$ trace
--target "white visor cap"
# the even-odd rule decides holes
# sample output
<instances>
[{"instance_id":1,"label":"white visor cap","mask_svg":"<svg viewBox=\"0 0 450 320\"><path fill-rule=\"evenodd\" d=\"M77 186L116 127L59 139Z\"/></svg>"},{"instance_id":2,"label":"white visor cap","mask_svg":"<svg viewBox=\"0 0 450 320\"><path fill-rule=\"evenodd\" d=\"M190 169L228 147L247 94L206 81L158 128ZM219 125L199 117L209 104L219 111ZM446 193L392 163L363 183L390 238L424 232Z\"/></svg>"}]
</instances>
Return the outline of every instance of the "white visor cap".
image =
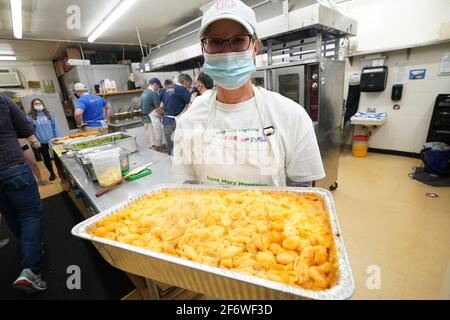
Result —
<instances>
[{"instance_id":1,"label":"white visor cap","mask_svg":"<svg viewBox=\"0 0 450 320\"><path fill-rule=\"evenodd\" d=\"M254 10L245 4L241 1L237 0L218 0L213 4L211 8L207 10L203 17L201 27L199 34L200 39L204 38L206 32L209 26L213 23L217 21L226 19L233 20L239 23L252 35L257 35L257 23L256 16Z\"/></svg>"},{"instance_id":2,"label":"white visor cap","mask_svg":"<svg viewBox=\"0 0 450 320\"><path fill-rule=\"evenodd\" d=\"M87 88L84 84L80 83L76 83L74 86L74 92L83 91L87 91Z\"/></svg>"}]
</instances>

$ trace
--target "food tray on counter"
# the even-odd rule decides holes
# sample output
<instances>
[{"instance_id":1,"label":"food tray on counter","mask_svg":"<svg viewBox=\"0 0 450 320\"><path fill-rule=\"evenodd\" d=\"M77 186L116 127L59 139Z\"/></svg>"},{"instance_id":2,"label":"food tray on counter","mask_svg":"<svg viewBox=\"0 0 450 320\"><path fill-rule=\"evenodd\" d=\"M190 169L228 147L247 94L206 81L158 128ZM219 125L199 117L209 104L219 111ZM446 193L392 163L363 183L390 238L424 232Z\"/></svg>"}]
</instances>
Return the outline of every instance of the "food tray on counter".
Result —
<instances>
[{"instance_id":1,"label":"food tray on counter","mask_svg":"<svg viewBox=\"0 0 450 320\"><path fill-rule=\"evenodd\" d=\"M72 151L77 152L87 149L94 148L106 145L112 144L119 147L126 149L131 153L138 152L137 137L126 133L119 132L115 133L109 134L93 137L77 140L72 142L64 143L65 148Z\"/></svg>"},{"instance_id":2,"label":"food tray on counter","mask_svg":"<svg viewBox=\"0 0 450 320\"><path fill-rule=\"evenodd\" d=\"M212 297L231 300L236 299L254 300L267 299L303 299L326 300L343 300L351 298L355 290L355 284L331 193L325 189L313 188L240 188L221 186L187 185L162 185L153 187L140 195L101 213L79 224L73 228L72 235L92 242L104 258L113 266L124 271L157 281L207 295ZM196 262L166 254L154 252L149 250L91 235L91 231L95 229L97 222L126 208L135 201L154 193L173 190L199 191L204 190L223 190L228 191L259 190L263 191L302 194L312 194L323 199L329 218L337 257L338 271L337 281L333 287L327 290L319 291L308 290L269 280Z\"/></svg>"},{"instance_id":3,"label":"food tray on counter","mask_svg":"<svg viewBox=\"0 0 450 320\"><path fill-rule=\"evenodd\" d=\"M92 138L92 137L101 135L102 134L98 131L87 131L89 132L74 133L69 135L69 136L58 138L52 139L51 142L56 145L59 144L74 143L81 140L88 138Z\"/></svg>"}]
</instances>

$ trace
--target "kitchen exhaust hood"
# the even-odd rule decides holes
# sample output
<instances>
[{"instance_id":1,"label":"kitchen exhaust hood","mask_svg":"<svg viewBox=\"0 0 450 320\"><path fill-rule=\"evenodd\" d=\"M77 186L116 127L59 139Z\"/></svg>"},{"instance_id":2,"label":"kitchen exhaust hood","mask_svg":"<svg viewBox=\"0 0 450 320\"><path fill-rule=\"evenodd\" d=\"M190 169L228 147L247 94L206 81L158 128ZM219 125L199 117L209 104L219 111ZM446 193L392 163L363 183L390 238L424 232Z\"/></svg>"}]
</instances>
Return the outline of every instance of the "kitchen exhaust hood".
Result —
<instances>
[{"instance_id":1,"label":"kitchen exhaust hood","mask_svg":"<svg viewBox=\"0 0 450 320\"><path fill-rule=\"evenodd\" d=\"M287 36L292 39L299 38L311 37L321 33L324 39L349 37L357 35L357 21L323 5L317 3L298 9L293 6L292 10L288 7L296 1L269 1L259 2L253 6L258 18L258 34L262 41ZM187 24L186 28L178 30L170 35L165 42L153 48L148 56L144 59L143 63L150 72L181 71L200 67L203 62L201 47L198 34L202 20L198 19L192 23Z\"/></svg>"}]
</instances>

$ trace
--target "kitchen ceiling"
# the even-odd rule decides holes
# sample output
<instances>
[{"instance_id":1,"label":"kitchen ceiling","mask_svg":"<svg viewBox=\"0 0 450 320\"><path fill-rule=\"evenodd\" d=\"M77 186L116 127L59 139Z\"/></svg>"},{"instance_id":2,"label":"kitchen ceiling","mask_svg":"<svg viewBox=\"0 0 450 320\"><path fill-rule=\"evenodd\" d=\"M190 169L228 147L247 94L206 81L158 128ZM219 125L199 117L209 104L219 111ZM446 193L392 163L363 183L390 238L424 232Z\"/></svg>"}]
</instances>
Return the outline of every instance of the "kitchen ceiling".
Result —
<instances>
[{"instance_id":1,"label":"kitchen ceiling","mask_svg":"<svg viewBox=\"0 0 450 320\"><path fill-rule=\"evenodd\" d=\"M121 0L23 0L23 40L14 40L12 27L9 0L0 0L0 47L10 45L19 59L50 59L55 58L57 53L66 46L66 42L86 42L87 38L103 19L113 10ZM143 44L152 45L165 38L170 31L202 15L200 8L212 0L191 0L187 1L171 0L138 0L119 20L97 39L97 48L99 43L130 44L139 44L136 30L136 26L138 26ZM81 29L70 30L66 25L67 19L71 16L67 12L68 8L74 5L80 8ZM140 52L140 48L133 47L128 50ZM41 40L40 42L28 40ZM117 49L122 51L121 46Z\"/></svg>"},{"instance_id":2,"label":"kitchen ceiling","mask_svg":"<svg viewBox=\"0 0 450 320\"><path fill-rule=\"evenodd\" d=\"M214 1L208 0L139 0L121 17L92 44L87 44L87 38L108 14L119 4L121 0L22 0L23 16L23 40L15 40L13 33L9 0L0 0L0 48L5 47L12 49L18 60L51 60L63 56L66 46L77 46L81 43L82 48L113 51L118 57L122 57L123 49L131 57L140 59L141 55L137 33L136 25L139 29L142 43L149 46L159 44L166 38L171 31L192 21L202 15L201 8ZM74 6L80 10L80 28L72 30L67 27L67 21L71 15L70 11ZM303 5L315 2L315 0L289 0L291 6L299 3ZM242 0L249 5L254 5L264 0ZM277 3L283 0L270 0ZM105 44L115 44L106 47Z\"/></svg>"}]
</instances>

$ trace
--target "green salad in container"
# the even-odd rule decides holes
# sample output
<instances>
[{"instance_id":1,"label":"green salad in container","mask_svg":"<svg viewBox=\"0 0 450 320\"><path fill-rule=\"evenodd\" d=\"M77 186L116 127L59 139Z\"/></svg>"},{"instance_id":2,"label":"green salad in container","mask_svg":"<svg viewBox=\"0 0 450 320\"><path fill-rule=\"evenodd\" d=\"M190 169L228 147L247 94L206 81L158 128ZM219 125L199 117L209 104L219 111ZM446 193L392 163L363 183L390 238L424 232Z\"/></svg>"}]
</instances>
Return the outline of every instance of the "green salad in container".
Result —
<instances>
[{"instance_id":1,"label":"green salad in container","mask_svg":"<svg viewBox=\"0 0 450 320\"><path fill-rule=\"evenodd\" d=\"M118 136L113 136L100 138L87 141L78 143L72 145L72 150L75 151L80 151L86 149L100 146L108 144L110 144L116 141L120 141L125 139L127 138L122 135Z\"/></svg>"}]
</instances>

